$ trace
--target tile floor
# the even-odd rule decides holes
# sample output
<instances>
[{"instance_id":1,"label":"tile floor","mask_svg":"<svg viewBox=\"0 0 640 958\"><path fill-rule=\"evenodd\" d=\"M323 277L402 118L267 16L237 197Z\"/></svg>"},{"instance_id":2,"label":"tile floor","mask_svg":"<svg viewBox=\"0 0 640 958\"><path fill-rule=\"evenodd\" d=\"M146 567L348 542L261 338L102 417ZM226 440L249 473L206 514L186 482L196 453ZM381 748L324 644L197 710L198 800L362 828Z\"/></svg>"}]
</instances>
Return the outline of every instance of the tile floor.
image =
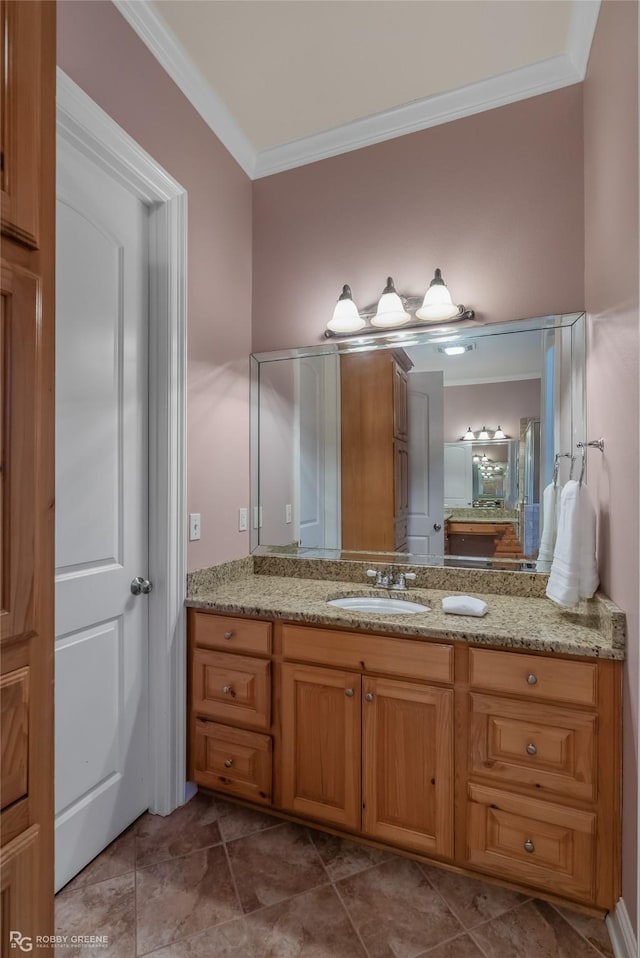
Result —
<instances>
[{"instance_id":1,"label":"tile floor","mask_svg":"<svg viewBox=\"0 0 640 958\"><path fill-rule=\"evenodd\" d=\"M56 900L57 935L109 935L109 947L60 948L59 956L123 958L146 955L161 958L428 958L614 958L604 923L476 880L462 877L385 852L361 846L199 793L192 801L166 818L145 814L60 892Z\"/></svg>"}]
</instances>

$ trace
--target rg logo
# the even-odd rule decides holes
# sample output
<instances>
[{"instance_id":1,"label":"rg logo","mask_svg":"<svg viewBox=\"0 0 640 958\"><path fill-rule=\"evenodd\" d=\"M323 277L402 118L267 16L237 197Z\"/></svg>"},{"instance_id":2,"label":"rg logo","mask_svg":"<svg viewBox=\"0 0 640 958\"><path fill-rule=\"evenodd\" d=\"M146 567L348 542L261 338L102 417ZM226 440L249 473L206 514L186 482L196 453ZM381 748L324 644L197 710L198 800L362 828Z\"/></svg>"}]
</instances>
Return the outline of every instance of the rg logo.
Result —
<instances>
[{"instance_id":1,"label":"rg logo","mask_svg":"<svg viewBox=\"0 0 640 958\"><path fill-rule=\"evenodd\" d=\"M10 947L13 949L19 948L22 952L30 952L33 948L33 942L31 937L22 935L19 931L9 931L9 937Z\"/></svg>"}]
</instances>

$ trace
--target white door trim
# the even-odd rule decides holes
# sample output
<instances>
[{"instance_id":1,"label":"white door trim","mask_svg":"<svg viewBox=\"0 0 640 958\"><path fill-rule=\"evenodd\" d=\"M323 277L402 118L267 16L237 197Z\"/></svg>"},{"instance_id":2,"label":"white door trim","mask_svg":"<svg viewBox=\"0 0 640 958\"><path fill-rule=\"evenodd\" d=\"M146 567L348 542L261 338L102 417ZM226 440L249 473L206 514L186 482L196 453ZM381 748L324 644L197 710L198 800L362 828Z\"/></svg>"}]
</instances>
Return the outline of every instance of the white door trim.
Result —
<instances>
[{"instance_id":1,"label":"white door trim","mask_svg":"<svg viewBox=\"0 0 640 958\"><path fill-rule=\"evenodd\" d=\"M149 743L150 773L149 810L165 816L185 801L186 767L186 644L184 604L186 583L186 298L187 192L109 116L58 67L57 74L57 134L93 160L150 208L149 372L149 576L154 585L149 604Z\"/></svg>"}]
</instances>

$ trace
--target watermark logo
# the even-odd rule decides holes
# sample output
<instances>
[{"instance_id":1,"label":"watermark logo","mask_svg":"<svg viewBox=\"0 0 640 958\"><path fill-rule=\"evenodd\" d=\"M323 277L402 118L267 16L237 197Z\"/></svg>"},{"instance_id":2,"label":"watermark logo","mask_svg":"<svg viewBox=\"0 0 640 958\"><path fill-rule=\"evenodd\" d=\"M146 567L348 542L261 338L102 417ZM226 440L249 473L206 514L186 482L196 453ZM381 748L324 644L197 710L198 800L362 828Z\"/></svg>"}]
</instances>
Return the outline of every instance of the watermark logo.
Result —
<instances>
[{"instance_id":1,"label":"watermark logo","mask_svg":"<svg viewBox=\"0 0 640 958\"><path fill-rule=\"evenodd\" d=\"M10 930L9 937L10 947L13 949L19 949L24 952L29 952L33 950L33 941L31 937L22 935L19 931Z\"/></svg>"}]
</instances>

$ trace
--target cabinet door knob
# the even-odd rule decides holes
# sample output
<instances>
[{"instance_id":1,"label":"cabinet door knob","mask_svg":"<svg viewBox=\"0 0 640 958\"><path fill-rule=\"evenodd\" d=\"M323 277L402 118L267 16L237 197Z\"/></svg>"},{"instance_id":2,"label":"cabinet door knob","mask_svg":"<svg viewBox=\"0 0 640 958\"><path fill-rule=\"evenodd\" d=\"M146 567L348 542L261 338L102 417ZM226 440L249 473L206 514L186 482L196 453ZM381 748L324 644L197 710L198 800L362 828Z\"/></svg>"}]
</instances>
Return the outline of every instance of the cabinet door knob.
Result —
<instances>
[{"instance_id":1,"label":"cabinet door knob","mask_svg":"<svg viewBox=\"0 0 640 958\"><path fill-rule=\"evenodd\" d=\"M233 637L234 633L233 631L228 631L224 632L224 639L229 640Z\"/></svg>"},{"instance_id":2,"label":"cabinet door knob","mask_svg":"<svg viewBox=\"0 0 640 958\"><path fill-rule=\"evenodd\" d=\"M537 754L537 748L535 744L531 743L529 743L526 747L526 751L529 755L533 755L532 756Z\"/></svg>"},{"instance_id":3,"label":"cabinet door knob","mask_svg":"<svg viewBox=\"0 0 640 958\"><path fill-rule=\"evenodd\" d=\"M233 695L233 687L230 685L225 685L222 690L224 694L229 694Z\"/></svg>"},{"instance_id":4,"label":"cabinet door knob","mask_svg":"<svg viewBox=\"0 0 640 958\"><path fill-rule=\"evenodd\" d=\"M227 758L224 762L225 767L230 769L233 765L233 759Z\"/></svg>"},{"instance_id":5,"label":"cabinet door knob","mask_svg":"<svg viewBox=\"0 0 640 958\"><path fill-rule=\"evenodd\" d=\"M345 689L345 695L348 697L352 697L354 696L354 692L353 688L349 688Z\"/></svg>"},{"instance_id":6,"label":"cabinet door knob","mask_svg":"<svg viewBox=\"0 0 640 958\"><path fill-rule=\"evenodd\" d=\"M527 677L527 683L530 685L536 685L538 680L537 679L536 675L532 673L530 673Z\"/></svg>"},{"instance_id":7,"label":"cabinet door knob","mask_svg":"<svg viewBox=\"0 0 640 958\"><path fill-rule=\"evenodd\" d=\"M375 699L373 693L370 692L365 694L365 699L367 702L371 702Z\"/></svg>"},{"instance_id":8,"label":"cabinet door knob","mask_svg":"<svg viewBox=\"0 0 640 958\"><path fill-rule=\"evenodd\" d=\"M527 839L524 843L524 849L529 853L533 853L535 850L535 846L532 840L531 839Z\"/></svg>"}]
</instances>

